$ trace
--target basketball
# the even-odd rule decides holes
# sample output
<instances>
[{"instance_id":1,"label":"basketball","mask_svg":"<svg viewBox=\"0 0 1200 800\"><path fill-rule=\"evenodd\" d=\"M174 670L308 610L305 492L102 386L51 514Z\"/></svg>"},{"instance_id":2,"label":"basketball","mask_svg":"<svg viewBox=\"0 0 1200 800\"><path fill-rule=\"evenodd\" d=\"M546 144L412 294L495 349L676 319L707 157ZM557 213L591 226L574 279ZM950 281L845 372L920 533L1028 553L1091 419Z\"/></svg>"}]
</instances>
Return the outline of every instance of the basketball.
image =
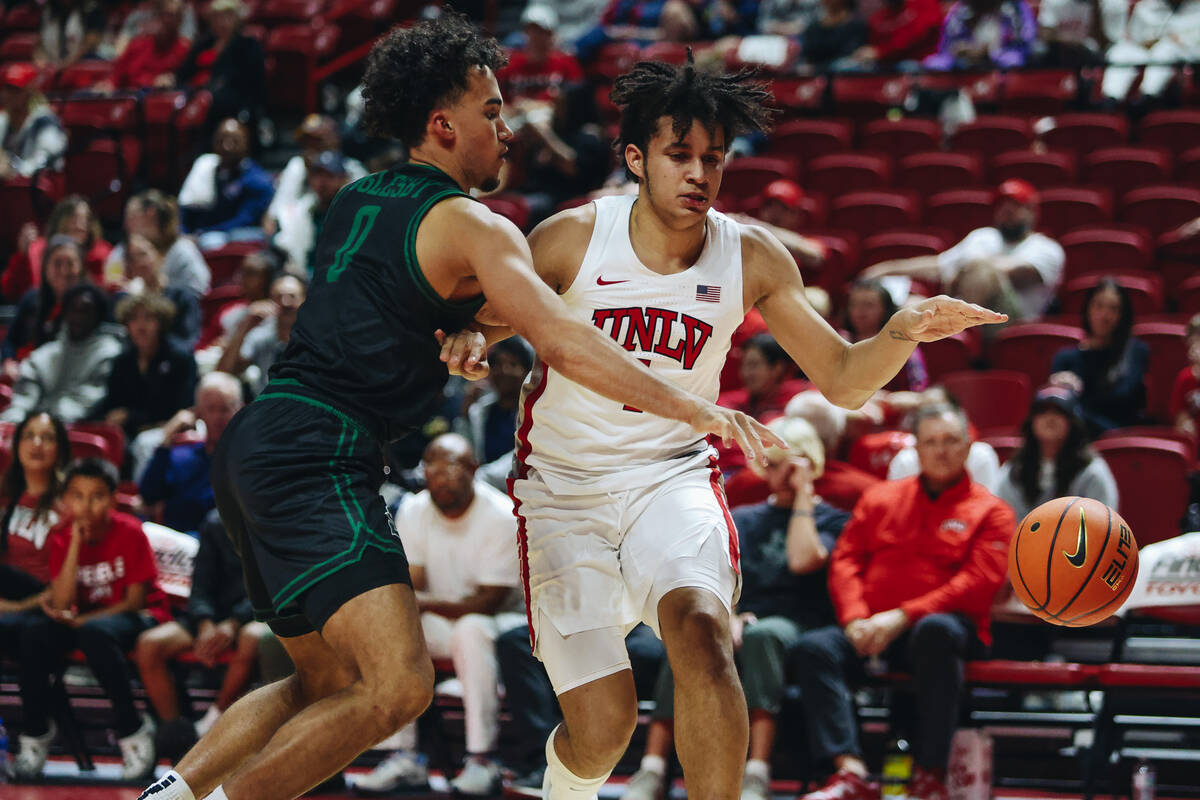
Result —
<instances>
[{"instance_id":1,"label":"basketball","mask_svg":"<svg viewBox=\"0 0 1200 800\"><path fill-rule=\"evenodd\" d=\"M1009 576L1016 595L1035 615L1050 623L1070 627L1087 626L1108 618L1121 607L1131 591L1138 573L1138 547L1129 526L1117 512L1095 500L1078 497L1062 497L1047 502L1031 511L1021 523L1011 543L1009 557Z\"/></svg>"}]
</instances>

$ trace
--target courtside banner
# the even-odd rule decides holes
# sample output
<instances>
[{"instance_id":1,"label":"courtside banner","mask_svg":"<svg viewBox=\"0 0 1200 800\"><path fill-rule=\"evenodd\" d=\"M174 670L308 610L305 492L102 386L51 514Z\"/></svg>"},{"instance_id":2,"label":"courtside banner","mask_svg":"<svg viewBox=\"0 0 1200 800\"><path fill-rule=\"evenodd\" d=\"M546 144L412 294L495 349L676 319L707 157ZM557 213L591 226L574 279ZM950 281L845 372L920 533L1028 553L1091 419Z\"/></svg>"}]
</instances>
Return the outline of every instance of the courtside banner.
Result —
<instances>
[{"instance_id":1,"label":"courtside banner","mask_svg":"<svg viewBox=\"0 0 1200 800\"><path fill-rule=\"evenodd\" d=\"M1139 552L1140 566L1137 581L1123 610L1151 607L1200 605L1200 532L1193 532L1143 547Z\"/></svg>"}]
</instances>

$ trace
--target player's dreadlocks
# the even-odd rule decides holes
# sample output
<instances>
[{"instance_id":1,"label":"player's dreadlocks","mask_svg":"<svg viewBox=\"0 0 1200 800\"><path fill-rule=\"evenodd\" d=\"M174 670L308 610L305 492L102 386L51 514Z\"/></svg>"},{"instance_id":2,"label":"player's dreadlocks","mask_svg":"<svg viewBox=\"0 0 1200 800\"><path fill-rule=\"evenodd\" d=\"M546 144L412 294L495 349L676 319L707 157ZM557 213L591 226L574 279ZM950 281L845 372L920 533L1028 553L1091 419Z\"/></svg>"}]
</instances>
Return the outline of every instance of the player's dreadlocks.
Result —
<instances>
[{"instance_id":1,"label":"player's dreadlocks","mask_svg":"<svg viewBox=\"0 0 1200 800\"><path fill-rule=\"evenodd\" d=\"M724 131L726 147L736 136L752 132L767 132L775 111L769 106L772 96L766 84L755 80L753 71L745 70L729 75L696 69L689 47L687 63L679 66L660 62L639 62L627 73L616 78L610 98L622 111L619 136L615 144L621 159L627 145L633 144L645 153L650 138L656 133L659 119L664 116L672 117L674 134L681 140L698 120L712 135L718 127ZM636 179L626 165L626 176Z\"/></svg>"},{"instance_id":2,"label":"player's dreadlocks","mask_svg":"<svg viewBox=\"0 0 1200 800\"><path fill-rule=\"evenodd\" d=\"M365 101L364 122L369 132L377 136L398 138L410 149L423 141L429 114L441 103L452 102L467 89L470 73L474 68L487 67L494 71L506 64L507 59L498 43L492 38L482 35L466 17L446 8L436 20L421 22L410 28L395 28L380 40L371 50L363 83L363 94Z\"/></svg>"}]
</instances>

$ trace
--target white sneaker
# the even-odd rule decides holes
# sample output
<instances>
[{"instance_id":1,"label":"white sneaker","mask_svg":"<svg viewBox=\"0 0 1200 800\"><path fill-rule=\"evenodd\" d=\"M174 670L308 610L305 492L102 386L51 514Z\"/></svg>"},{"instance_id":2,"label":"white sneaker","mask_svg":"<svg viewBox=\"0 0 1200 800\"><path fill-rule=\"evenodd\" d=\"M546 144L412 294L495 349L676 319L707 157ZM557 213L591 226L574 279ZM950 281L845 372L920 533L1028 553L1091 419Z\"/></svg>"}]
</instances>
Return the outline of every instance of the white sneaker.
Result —
<instances>
[{"instance_id":1,"label":"white sneaker","mask_svg":"<svg viewBox=\"0 0 1200 800\"><path fill-rule=\"evenodd\" d=\"M140 780L150 776L157 762L157 757L154 738L157 726L149 716L143 718L141 726L131 735L118 739L118 743L123 759L122 775L124 780Z\"/></svg>"},{"instance_id":2,"label":"white sneaker","mask_svg":"<svg viewBox=\"0 0 1200 800\"><path fill-rule=\"evenodd\" d=\"M481 761L474 758L468 758L463 768L454 779L450 781L451 790L457 794L480 796L488 796L496 794L500 785L500 771L498 765L491 761Z\"/></svg>"},{"instance_id":3,"label":"white sneaker","mask_svg":"<svg viewBox=\"0 0 1200 800\"><path fill-rule=\"evenodd\" d=\"M657 772L645 769L640 769L628 780L621 800L663 800L665 789L665 777Z\"/></svg>"},{"instance_id":4,"label":"white sneaker","mask_svg":"<svg viewBox=\"0 0 1200 800\"><path fill-rule=\"evenodd\" d=\"M40 777L48 756L49 747L57 734L57 727L54 721L50 719L47 733L36 737L23 734L19 736L20 752L14 762L14 773L17 778L23 780L35 779Z\"/></svg>"},{"instance_id":5,"label":"white sneaker","mask_svg":"<svg viewBox=\"0 0 1200 800\"><path fill-rule=\"evenodd\" d=\"M758 775L745 774L743 778L740 800L771 800L771 794L768 782Z\"/></svg>"},{"instance_id":6,"label":"white sneaker","mask_svg":"<svg viewBox=\"0 0 1200 800\"><path fill-rule=\"evenodd\" d=\"M200 719L195 721L194 726L197 738L203 738L215 724L221 713L214 703L208 707L207 711Z\"/></svg>"},{"instance_id":7,"label":"white sneaker","mask_svg":"<svg viewBox=\"0 0 1200 800\"><path fill-rule=\"evenodd\" d=\"M397 751L378 764L371 773L354 779L354 787L356 791L372 794L377 793L383 794L401 790L428 790L429 785L428 781L429 775L424 756L407 751Z\"/></svg>"}]
</instances>

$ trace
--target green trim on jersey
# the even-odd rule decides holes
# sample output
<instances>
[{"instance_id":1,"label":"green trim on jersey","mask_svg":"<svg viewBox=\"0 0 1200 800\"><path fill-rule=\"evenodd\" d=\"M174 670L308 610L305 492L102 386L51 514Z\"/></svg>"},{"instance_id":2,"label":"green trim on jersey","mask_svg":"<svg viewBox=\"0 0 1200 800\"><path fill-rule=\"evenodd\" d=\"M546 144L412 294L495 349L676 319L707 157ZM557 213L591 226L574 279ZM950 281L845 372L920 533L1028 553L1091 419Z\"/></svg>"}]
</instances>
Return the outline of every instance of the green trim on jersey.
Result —
<instances>
[{"instance_id":1,"label":"green trim on jersey","mask_svg":"<svg viewBox=\"0 0 1200 800\"><path fill-rule=\"evenodd\" d=\"M483 305L483 296L464 301L450 301L441 297L429 283L419 265L416 250L416 238L420 223L434 205L442 200L455 196L471 197L457 188L448 188L430 196L411 217L405 236L405 262L409 269L410 276L418 288L429 302L453 312L465 310L476 310Z\"/></svg>"}]
</instances>

